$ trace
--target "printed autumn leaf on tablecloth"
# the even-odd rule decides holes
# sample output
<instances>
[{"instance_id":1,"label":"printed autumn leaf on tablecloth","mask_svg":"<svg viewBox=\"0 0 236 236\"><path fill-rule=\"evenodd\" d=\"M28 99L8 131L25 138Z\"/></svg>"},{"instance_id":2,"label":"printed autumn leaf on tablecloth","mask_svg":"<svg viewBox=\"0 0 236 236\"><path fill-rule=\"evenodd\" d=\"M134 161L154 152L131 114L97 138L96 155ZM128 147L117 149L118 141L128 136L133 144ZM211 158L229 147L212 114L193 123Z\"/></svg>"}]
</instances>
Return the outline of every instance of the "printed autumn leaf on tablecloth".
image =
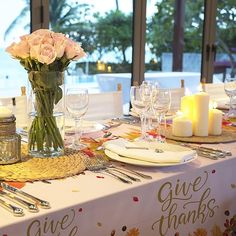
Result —
<instances>
[{"instance_id":1,"label":"printed autumn leaf on tablecloth","mask_svg":"<svg viewBox=\"0 0 236 236\"><path fill-rule=\"evenodd\" d=\"M197 228L199 229L195 229L197 230L193 232L193 235L189 233L189 236L207 236L207 231L206 230L202 228Z\"/></svg>"},{"instance_id":2,"label":"printed autumn leaf on tablecloth","mask_svg":"<svg viewBox=\"0 0 236 236\"><path fill-rule=\"evenodd\" d=\"M214 226L211 231L212 235L213 236L222 236L222 232L219 226L215 225Z\"/></svg>"},{"instance_id":3,"label":"printed autumn leaf on tablecloth","mask_svg":"<svg viewBox=\"0 0 236 236\"><path fill-rule=\"evenodd\" d=\"M236 215L234 215L230 220L228 219L227 218L224 224L225 228L226 228L223 234L223 236L227 236L236 235Z\"/></svg>"},{"instance_id":4,"label":"printed autumn leaf on tablecloth","mask_svg":"<svg viewBox=\"0 0 236 236\"><path fill-rule=\"evenodd\" d=\"M139 230L137 228L133 228L131 229L127 232L125 236L140 236Z\"/></svg>"}]
</instances>

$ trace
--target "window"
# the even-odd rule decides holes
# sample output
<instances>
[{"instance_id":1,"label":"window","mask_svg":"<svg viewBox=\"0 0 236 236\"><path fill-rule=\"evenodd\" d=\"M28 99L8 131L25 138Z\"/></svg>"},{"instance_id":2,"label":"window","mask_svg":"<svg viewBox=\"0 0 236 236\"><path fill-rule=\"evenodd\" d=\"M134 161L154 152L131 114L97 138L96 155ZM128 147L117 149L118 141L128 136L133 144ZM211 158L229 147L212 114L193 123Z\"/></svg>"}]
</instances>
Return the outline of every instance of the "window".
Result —
<instances>
[{"instance_id":1,"label":"window","mask_svg":"<svg viewBox=\"0 0 236 236\"><path fill-rule=\"evenodd\" d=\"M149 0L147 2L146 33L145 68L145 79L158 82L163 87L180 87L181 85L180 79L185 79L185 86L194 92L195 92L200 81L201 61L202 39L203 31L204 9L204 0L192 1L165 1Z\"/></svg>"},{"instance_id":2,"label":"window","mask_svg":"<svg viewBox=\"0 0 236 236\"><path fill-rule=\"evenodd\" d=\"M218 1L217 5L216 28L216 43L215 45L217 49L217 53L215 57L214 66L214 75L218 80L223 81L228 77L236 77L236 31L235 27L236 21L236 13L235 2L230 0L222 2Z\"/></svg>"},{"instance_id":3,"label":"window","mask_svg":"<svg viewBox=\"0 0 236 236\"><path fill-rule=\"evenodd\" d=\"M108 1L104 4L104 0L81 0L77 1L69 0L50 0L49 6L50 18L50 28L54 31L64 33L76 41L81 43L88 56L76 63L72 63L68 70L67 81L67 86L73 85L85 86L89 88L91 92L101 92L117 90L117 85L121 83L124 94L123 99L125 107L129 105L129 89L131 81L132 46L132 10L133 12L132 0L120 1Z\"/></svg>"},{"instance_id":4,"label":"window","mask_svg":"<svg viewBox=\"0 0 236 236\"><path fill-rule=\"evenodd\" d=\"M89 87L91 92L100 92L116 90L118 84L121 84L124 94L123 98L126 111L129 104L129 92L131 81L131 74L133 73L133 79L140 83L143 79L154 80L159 77L160 86L169 86L180 87L180 82L174 83L167 77L178 76L179 79L191 75L199 84L200 74L209 79L214 71L214 77L221 81L227 76L235 76L235 10L233 1L228 0L223 2L199 0L195 1L171 0L112 0L108 1L102 0L50 0L32 1L32 22L30 22L30 0L9 0L1 5L2 17L0 37L1 43L0 88L10 89L14 87L20 92L20 86L27 84L27 75L23 69L16 60L12 60L9 55L4 52L5 48L19 36L30 32L30 23L33 30L40 28L49 28L55 31L65 33L70 37L81 43L88 56L78 62L71 63L67 73L67 86L78 84L82 86ZM213 37L208 40L205 36L214 34L214 21L206 21L206 17L215 19L217 23L217 30L216 41ZM207 49L209 45L211 50L211 60L208 60ZM226 60L227 64L222 70L221 66ZM212 14L217 8L217 15ZM143 39L145 30L147 38ZM205 21L205 26L203 34L203 25ZM137 51L143 52L137 55ZM12 31L6 30L12 28ZM217 48L217 53L214 57Z\"/></svg>"},{"instance_id":5,"label":"window","mask_svg":"<svg viewBox=\"0 0 236 236\"><path fill-rule=\"evenodd\" d=\"M20 86L27 86L27 74L23 67L19 63L19 61L12 59L9 54L5 52L5 48L10 45L13 41L17 41L21 35L28 34L30 31L30 8L29 1L17 0L8 0L1 4L1 14L0 37L0 73L0 84L1 96L6 96L20 94Z\"/></svg>"}]
</instances>

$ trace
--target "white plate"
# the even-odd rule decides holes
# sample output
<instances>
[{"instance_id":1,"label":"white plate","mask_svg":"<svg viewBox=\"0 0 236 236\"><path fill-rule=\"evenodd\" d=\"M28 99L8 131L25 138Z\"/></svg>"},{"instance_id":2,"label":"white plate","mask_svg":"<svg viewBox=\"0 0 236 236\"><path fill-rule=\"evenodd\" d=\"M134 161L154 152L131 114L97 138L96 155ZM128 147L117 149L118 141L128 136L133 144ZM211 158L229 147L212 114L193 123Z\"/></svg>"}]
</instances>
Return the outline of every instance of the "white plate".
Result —
<instances>
[{"instance_id":1,"label":"white plate","mask_svg":"<svg viewBox=\"0 0 236 236\"><path fill-rule=\"evenodd\" d=\"M82 124L81 129L83 134L86 134L96 132L102 130L104 127L105 126L101 124L93 121L82 121ZM75 133L75 131L74 127L68 127L68 125L65 129L65 131L67 134L71 134Z\"/></svg>"},{"instance_id":2,"label":"white plate","mask_svg":"<svg viewBox=\"0 0 236 236\"><path fill-rule=\"evenodd\" d=\"M154 167L169 166L173 166L185 164L191 162L197 158L197 155L194 155L193 158L188 160L188 161L176 163L155 163L147 162L130 158L124 157L121 156L117 154L106 149L105 152L106 155L113 160L121 162L128 164L139 166L146 167Z\"/></svg>"},{"instance_id":3,"label":"white plate","mask_svg":"<svg viewBox=\"0 0 236 236\"><path fill-rule=\"evenodd\" d=\"M165 117L166 117L166 121L167 120L171 119L176 116L176 114L171 113L167 113ZM139 118L139 116L136 112L131 110L129 113L129 115L130 115L136 118ZM153 119L151 120L156 120L156 117L153 116L149 117L149 116L147 117Z\"/></svg>"}]
</instances>

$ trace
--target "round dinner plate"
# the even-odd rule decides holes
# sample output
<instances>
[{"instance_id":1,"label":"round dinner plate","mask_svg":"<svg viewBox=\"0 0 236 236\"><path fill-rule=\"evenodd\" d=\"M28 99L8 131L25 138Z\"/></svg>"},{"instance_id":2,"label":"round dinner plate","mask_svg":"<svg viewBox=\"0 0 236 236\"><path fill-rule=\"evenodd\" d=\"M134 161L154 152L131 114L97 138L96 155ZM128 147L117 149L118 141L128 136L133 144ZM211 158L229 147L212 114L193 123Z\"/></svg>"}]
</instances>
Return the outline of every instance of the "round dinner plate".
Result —
<instances>
[{"instance_id":1,"label":"round dinner plate","mask_svg":"<svg viewBox=\"0 0 236 236\"><path fill-rule=\"evenodd\" d=\"M104 127L104 125L100 124L100 123L92 121L82 121L81 129L83 134L86 134L96 132L102 130ZM75 132L74 127L68 127L67 125L65 133L66 132L68 134L74 134Z\"/></svg>"},{"instance_id":2,"label":"round dinner plate","mask_svg":"<svg viewBox=\"0 0 236 236\"><path fill-rule=\"evenodd\" d=\"M121 156L109 150L105 149L105 153L110 159L121 162L128 164L144 167L155 167L170 166L174 166L186 164L193 161L197 158L197 154L193 156L193 158L187 161L178 163L155 163L138 160L130 158L124 157Z\"/></svg>"},{"instance_id":3,"label":"round dinner plate","mask_svg":"<svg viewBox=\"0 0 236 236\"><path fill-rule=\"evenodd\" d=\"M172 119L177 115L174 113L167 113L165 117L166 117L166 120ZM131 110L129 113L129 115L130 115L136 118L139 118L139 116L136 112ZM147 118L151 118L152 120L156 120L156 117L152 116Z\"/></svg>"}]
</instances>

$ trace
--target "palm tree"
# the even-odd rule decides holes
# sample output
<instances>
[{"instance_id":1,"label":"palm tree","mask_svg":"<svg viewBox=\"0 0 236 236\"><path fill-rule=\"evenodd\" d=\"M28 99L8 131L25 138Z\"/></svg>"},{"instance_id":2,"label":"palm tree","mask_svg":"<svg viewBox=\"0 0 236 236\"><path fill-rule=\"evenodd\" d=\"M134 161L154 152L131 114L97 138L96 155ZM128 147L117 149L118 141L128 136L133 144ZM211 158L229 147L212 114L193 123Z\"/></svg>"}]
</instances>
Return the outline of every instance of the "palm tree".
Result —
<instances>
[{"instance_id":1,"label":"palm tree","mask_svg":"<svg viewBox=\"0 0 236 236\"><path fill-rule=\"evenodd\" d=\"M118 12L119 8L119 0L115 0L116 4L116 9Z\"/></svg>"},{"instance_id":2,"label":"palm tree","mask_svg":"<svg viewBox=\"0 0 236 236\"><path fill-rule=\"evenodd\" d=\"M69 4L67 0L49 0L49 7L50 29L56 32L60 32L66 34L70 37L77 41L82 43L83 47L87 53L91 53L94 49L91 45L91 41L94 34L93 29L91 22L84 20L89 13L90 7L88 4L78 4L77 2L74 4ZM30 10L30 0L25 0L25 7L21 11L18 16L14 19L8 27L4 34L4 39L8 38L7 37L12 31L22 20L22 18L29 14ZM30 25L28 22L24 27L25 29L29 29Z\"/></svg>"}]
</instances>

